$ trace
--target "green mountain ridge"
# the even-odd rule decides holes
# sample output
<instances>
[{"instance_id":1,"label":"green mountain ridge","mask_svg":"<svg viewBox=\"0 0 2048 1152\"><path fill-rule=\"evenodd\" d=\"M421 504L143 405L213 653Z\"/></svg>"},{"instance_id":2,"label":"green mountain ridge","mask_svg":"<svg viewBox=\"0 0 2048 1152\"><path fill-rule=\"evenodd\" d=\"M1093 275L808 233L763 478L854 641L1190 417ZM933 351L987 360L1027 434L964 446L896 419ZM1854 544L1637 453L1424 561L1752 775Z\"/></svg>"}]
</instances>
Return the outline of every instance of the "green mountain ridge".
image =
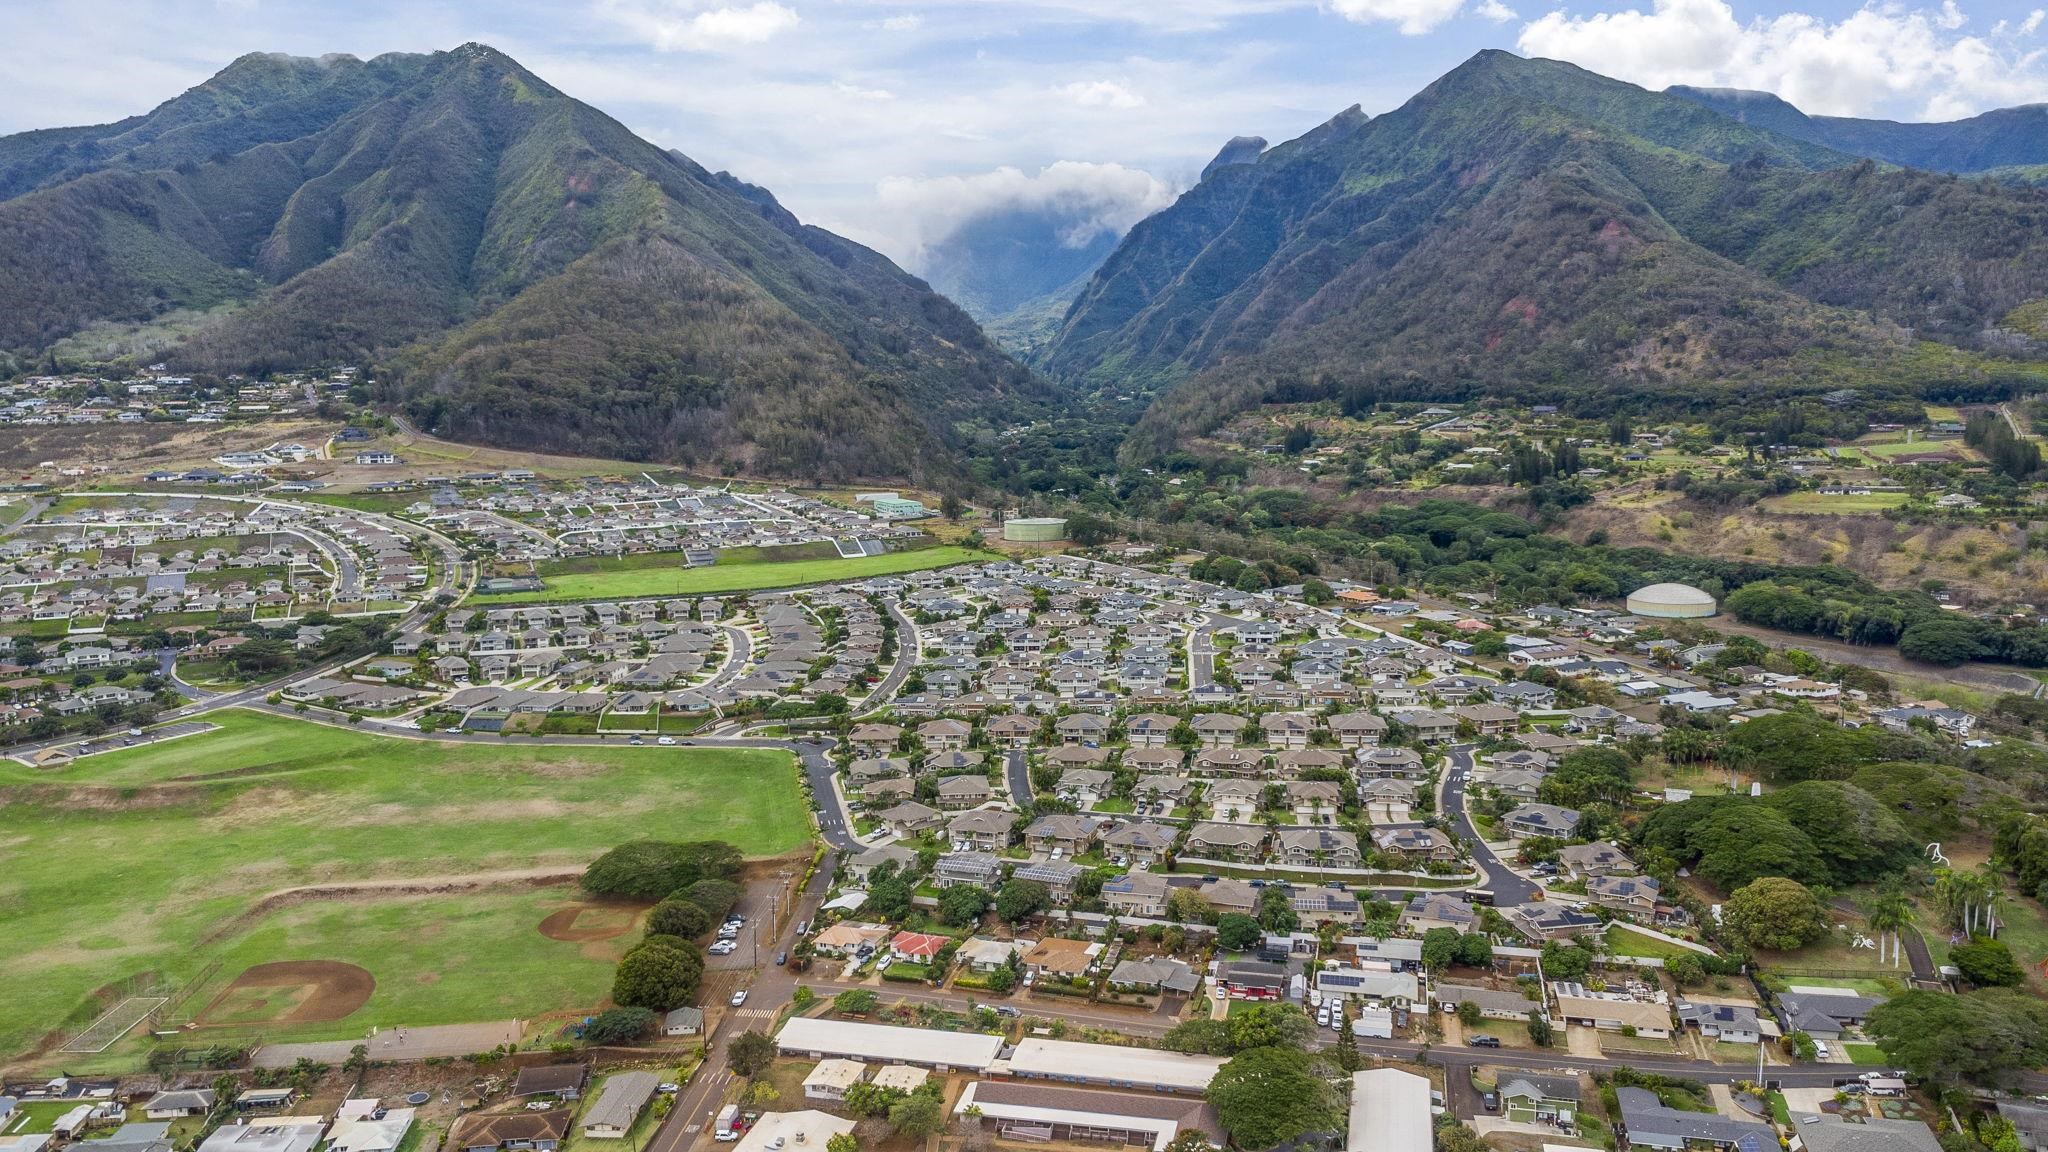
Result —
<instances>
[{"instance_id":1,"label":"green mountain ridge","mask_svg":"<svg viewBox=\"0 0 2048 1152\"><path fill-rule=\"evenodd\" d=\"M1262 402L1347 396L1446 400L1488 394L1554 400L1589 393L1608 406L1643 397L1704 407L1874 382L1993 379L2006 368L1973 352L1928 349L1929 338L1964 348L1993 343L1984 334L2016 305L2048 294L2048 202L2037 192L1892 169L1735 120L1688 99L1650 92L1564 64L1484 51L1394 111L1370 119L1355 108L1249 162L1219 168L1170 208L1140 223L1097 273L1035 362L1057 377L1102 389L1133 386L1158 393L1125 446L1131 456L1160 454Z\"/></svg>"},{"instance_id":2,"label":"green mountain ridge","mask_svg":"<svg viewBox=\"0 0 2048 1152\"><path fill-rule=\"evenodd\" d=\"M1809 115L1774 94L1756 91L1673 86L1664 92L1695 102L1739 121L1834 150L1903 166L1950 173L2003 173L2048 164L2048 103L1995 110L1951 122L1925 123Z\"/></svg>"},{"instance_id":3,"label":"green mountain ridge","mask_svg":"<svg viewBox=\"0 0 2048 1152\"><path fill-rule=\"evenodd\" d=\"M255 371L367 358L379 365L380 399L403 405L428 431L486 443L822 479L943 475L955 429L1045 403L1049 387L999 351L963 312L875 252L799 221L765 191L650 144L486 46L467 45L449 52L358 61L247 57L152 114L107 126L0 138L0 316L0 347L31 354L95 321L141 321L170 310L244 299L167 358L198 371Z\"/></svg>"}]
</instances>

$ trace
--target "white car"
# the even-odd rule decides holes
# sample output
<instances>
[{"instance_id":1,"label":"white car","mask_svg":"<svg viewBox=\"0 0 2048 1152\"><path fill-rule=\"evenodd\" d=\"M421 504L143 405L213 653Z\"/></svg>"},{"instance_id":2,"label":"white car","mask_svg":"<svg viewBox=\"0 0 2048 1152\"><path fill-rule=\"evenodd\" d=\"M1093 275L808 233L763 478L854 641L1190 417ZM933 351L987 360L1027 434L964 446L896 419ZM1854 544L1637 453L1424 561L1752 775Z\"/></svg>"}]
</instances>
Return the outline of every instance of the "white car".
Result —
<instances>
[{"instance_id":1,"label":"white car","mask_svg":"<svg viewBox=\"0 0 2048 1152\"><path fill-rule=\"evenodd\" d=\"M737 946L735 941L728 939L715 943L707 949L708 954L721 956L730 954L736 950Z\"/></svg>"},{"instance_id":2,"label":"white car","mask_svg":"<svg viewBox=\"0 0 2048 1152\"><path fill-rule=\"evenodd\" d=\"M657 744L663 746L674 746L677 742L674 737L666 736L658 737Z\"/></svg>"},{"instance_id":3,"label":"white car","mask_svg":"<svg viewBox=\"0 0 2048 1152\"><path fill-rule=\"evenodd\" d=\"M736 1008L742 1006L746 1001L748 994L748 990L742 989L733 994L729 1002L731 1006Z\"/></svg>"}]
</instances>

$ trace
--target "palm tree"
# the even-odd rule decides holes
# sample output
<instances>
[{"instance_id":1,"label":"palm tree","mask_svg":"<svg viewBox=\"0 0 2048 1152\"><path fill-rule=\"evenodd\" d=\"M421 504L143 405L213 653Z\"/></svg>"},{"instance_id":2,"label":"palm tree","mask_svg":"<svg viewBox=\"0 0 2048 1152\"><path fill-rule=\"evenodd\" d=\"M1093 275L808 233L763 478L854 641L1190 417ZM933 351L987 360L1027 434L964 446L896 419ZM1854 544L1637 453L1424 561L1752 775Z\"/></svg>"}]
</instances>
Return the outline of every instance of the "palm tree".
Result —
<instances>
[{"instance_id":1,"label":"palm tree","mask_svg":"<svg viewBox=\"0 0 2048 1152\"><path fill-rule=\"evenodd\" d=\"M1883 962L1885 951L1884 946L1887 935L1891 941L1892 961L1896 969L1900 964L1901 932L1911 921L1911 908L1901 889L1895 883L1887 885L1878 892L1869 907L1867 922L1870 928L1878 934L1879 960Z\"/></svg>"}]
</instances>

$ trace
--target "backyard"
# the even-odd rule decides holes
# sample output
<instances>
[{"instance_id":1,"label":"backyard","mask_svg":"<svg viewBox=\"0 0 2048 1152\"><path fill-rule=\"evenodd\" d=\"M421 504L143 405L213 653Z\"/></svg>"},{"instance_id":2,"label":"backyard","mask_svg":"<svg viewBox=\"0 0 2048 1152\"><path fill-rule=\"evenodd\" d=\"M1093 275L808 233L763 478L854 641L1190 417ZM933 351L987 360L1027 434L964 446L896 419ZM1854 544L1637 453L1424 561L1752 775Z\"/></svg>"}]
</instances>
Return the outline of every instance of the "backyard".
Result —
<instances>
[{"instance_id":1,"label":"backyard","mask_svg":"<svg viewBox=\"0 0 2048 1152\"><path fill-rule=\"evenodd\" d=\"M84 1009L95 990L151 972L173 987L216 958L225 976L257 962L371 959L378 990L349 1027L455 1018L495 1003L505 982L533 979L530 1009L554 998L561 979L588 993L601 985L601 966L542 979L517 955L485 961L487 952L526 953L546 944L528 923L511 937L509 924L540 919L533 891L502 896L476 892L339 904L285 897L283 912L253 914L252 905L283 889L364 881L442 881L484 871L575 870L611 845L636 837L727 838L751 856L776 856L804 844L810 831L791 756L775 750L559 747L508 741L501 745L433 743L376 736L259 713L214 713L220 731L74 761L49 771L0 760L0 798L10 815L0 846L10 943L0 974L11 994L0 1004L0 1053L19 1053ZM434 932L462 935L469 964L424 966ZM386 1002L402 1019L369 1018Z\"/></svg>"}]
</instances>

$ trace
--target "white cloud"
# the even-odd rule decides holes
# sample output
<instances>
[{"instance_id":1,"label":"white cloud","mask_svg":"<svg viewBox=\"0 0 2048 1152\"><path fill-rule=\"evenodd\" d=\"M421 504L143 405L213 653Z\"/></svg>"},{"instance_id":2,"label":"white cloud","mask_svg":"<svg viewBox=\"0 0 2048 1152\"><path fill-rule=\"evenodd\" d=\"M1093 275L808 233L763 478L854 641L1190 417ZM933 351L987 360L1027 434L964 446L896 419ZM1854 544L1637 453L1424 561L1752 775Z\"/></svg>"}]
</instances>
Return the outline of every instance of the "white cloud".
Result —
<instances>
[{"instance_id":1,"label":"white cloud","mask_svg":"<svg viewBox=\"0 0 2048 1152\"><path fill-rule=\"evenodd\" d=\"M965 176L884 179L876 187L877 219L895 222L889 235L874 237L887 250L898 253L911 268L921 268L926 247L944 240L968 222L996 213L1029 212L1050 218L1063 245L1079 249L1104 234L1120 235L1138 221L1171 203L1177 190L1148 172L1118 164L1059 161L1031 175L1011 166Z\"/></svg>"},{"instance_id":2,"label":"white cloud","mask_svg":"<svg viewBox=\"0 0 2048 1152\"><path fill-rule=\"evenodd\" d=\"M2030 35L2038 31L2043 26L2044 18L2048 18L2048 10L2035 9L2027 16L2019 26L2018 30L2021 34Z\"/></svg>"},{"instance_id":3,"label":"white cloud","mask_svg":"<svg viewBox=\"0 0 2048 1152\"><path fill-rule=\"evenodd\" d=\"M1463 0L1332 0L1332 8L1347 19L1359 23L1394 23L1403 35L1413 36L1426 34L1457 14L1463 6Z\"/></svg>"},{"instance_id":4,"label":"white cloud","mask_svg":"<svg viewBox=\"0 0 2048 1152\"><path fill-rule=\"evenodd\" d=\"M848 98L869 101L887 101L895 99L895 94L887 89L865 88L858 85L842 81L834 83L833 87L835 91Z\"/></svg>"},{"instance_id":5,"label":"white cloud","mask_svg":"<svg viewBox=\"0 0 2048 1152\"><path fill-rule=\"evenodd\" d=\"M661 51L713 52L761 44L801 23L798 12L772 0L761 0L746 6L703 7L683 0L603 0L601 10L641 40Z\"/></svg>"},{"instance_id":6,"label":"white cloud","mask_svg":"<svg viewBox=\"0 0 2048 1152\"><path fill-rule=\"evenodd\" d=\"M1119 83L1107 80L1078 81L1056 88L1056 92L1081 107L1090 108L1133 109L1145 104L1145 98Z\"/></svg>"},{"instance_id":7,"label":"white cloud","mask_svg":"<svg viewBox=\"0 0 2048 1152\"><path fill-rule=\"evenodd\" d=\"M1524 26L1517 45L1525 54L1568 60L1600 72L1655 88L1676 84L1743 87L1774 92L1807 112L1837 115L1903 114L1926 119L1956 118L1990 107L2048 99L2048 61L2041 52L2023 52L1994 40L1958 34L1946 21L1962 16L1950 3L1942 11L1866 6L1838 22L1795 11L1740 23L1725 0L1656 0L1651 12L1635 9L1577 17L1556 10Z\"/></svg>"},{"instance_id":8,"label":"white cloud","mask_svg":"<svg viewBox=\"0 0 2048 1152\"><path fill-rule=\"evenodd\" d=\"M1509 23L1519 18L1517 12L1498 0L1484 0L1476 10L1477 14L1486 19L1495 23Z\"/></svg>"},{"instance_id":9,"label":"white cloud","mask_svg":"<svg viewBox=\"0 0 2048 1152\"><path fill-rule=\"evenodd\" d=\"M882 30L893 32L907 32L914 31L921 27L923 22L921 16L914 12L895 15L883 19L879 25Z\"/></svg>"}]
</instances>

